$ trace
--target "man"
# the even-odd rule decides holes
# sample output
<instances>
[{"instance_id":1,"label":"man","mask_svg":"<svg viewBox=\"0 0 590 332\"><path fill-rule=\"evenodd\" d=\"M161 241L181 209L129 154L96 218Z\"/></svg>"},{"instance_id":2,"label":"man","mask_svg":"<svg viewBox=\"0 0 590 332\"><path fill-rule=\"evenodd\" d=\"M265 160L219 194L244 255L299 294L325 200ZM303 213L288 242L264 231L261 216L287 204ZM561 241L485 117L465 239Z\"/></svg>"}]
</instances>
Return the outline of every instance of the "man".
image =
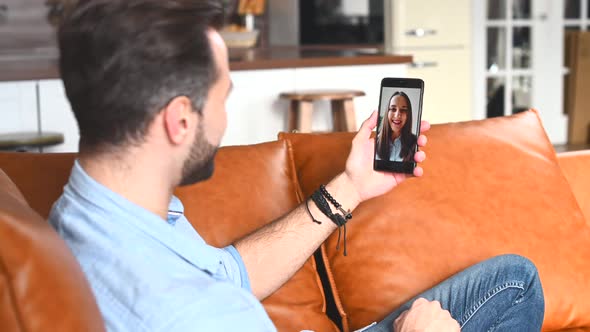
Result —
<instances>
[{"instance_id":1,"label":"man","mask_svg":"<svg viewBox=\"0 0 590 332\"><path fill-rule=\"evenodd\" d=\"M312 201L309 205L310 214L303 205L289 214L226 248L218 249L207 245L182 214L182 203L172 195L175 187L200 181L212 176L214 156L226 126L225 101L231 90L227 50L217 30L222 24L220 1L172 0L86 0L79 3L64 20L59 30L60 66L65 88L80 129L79 156L63 194L53 207L50 222L67 242L88 278L109 331L275 331L259 301L270 295L291 277L337 227ZM370 331L388 331L395 326L395 331L424 331L489 330L538 331L542 323L544 307L542 291L535 267L526 259L516 256L501 256L477 265L446 281L393 313ZM327 184L326 191L346 209L353 209L361 202L393 189L406 176L372 171L373 140L369 137L376 124L376 112L363 123L355 138L344 172ZM424 151L415 154L417 163L425 159ZM419 136L418 145L425 146L427 137ZM414 176L422 176L423 170L417 166ZM314 223L311 215L323 223Z\"/></svg>"}]
</instances>

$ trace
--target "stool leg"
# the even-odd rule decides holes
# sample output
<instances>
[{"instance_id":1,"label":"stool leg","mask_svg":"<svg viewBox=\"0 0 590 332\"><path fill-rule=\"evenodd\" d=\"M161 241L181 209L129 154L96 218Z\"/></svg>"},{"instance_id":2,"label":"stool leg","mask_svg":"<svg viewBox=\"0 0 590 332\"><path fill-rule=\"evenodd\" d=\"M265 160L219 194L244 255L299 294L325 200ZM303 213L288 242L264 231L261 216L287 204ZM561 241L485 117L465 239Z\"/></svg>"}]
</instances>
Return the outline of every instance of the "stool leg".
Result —
<instances>
[{"instance_id":1,"label":"stool leg","mask_svg":"<svg viewBox=\"0 0 590 332\"><path fill-rule=\"evenodd\" d=\"M296 128L297 130L297 120L299 117L299 101L295 100L290 101L290 102L288 114L287 127L288 132L293 132Z\"/></svg>"},{"instance_id":2,"label":"stool leg","mask_svg":"<svg viewBox=\"0 0 590 332\"><path fill-rule=\"evenodd\" d=\"M301 100L298 105L298 109L297 128L298 131L304 133L310 133L311 131L312 118L313 106L313 102L309 101Z\"/></svg>"},{"instance_id":3,"label":"stool leg","mask_svg":"<svg viewBox=\"0 0 590 332\"><path fill-rule=\"evenodd\" d=\"M336 100L332 101L332 106L333 128L334 131L342 131L353 132L357 130L356 125L356 120L354 108L354 104L352 99L346 99L342 100Z\"/></svg>"},{"instance_id":4,"label":"stool leg","mask_svg":"<svg viewBox=\"0 0 590 332\"><path fill-rule=\"evenodd\" d=\"M355 115L353 99L347 99L343 101L344 115L344 119L345 125L344 123L345 130L349 132L353 132L357 130L356 123L356 117Z\"/></svg>"},{"instance_id":5,"label":"stool leg","mask_svg":"<svg viewBox=\"0 0 590 332\"><path fill-rule=\"evenodd\" d=\"M344 105L343 100L333 100L331 103L332 113L333 127L333 131L336 132L344 131L345 129L344 109Z\"/></svg>"}]
</instances>

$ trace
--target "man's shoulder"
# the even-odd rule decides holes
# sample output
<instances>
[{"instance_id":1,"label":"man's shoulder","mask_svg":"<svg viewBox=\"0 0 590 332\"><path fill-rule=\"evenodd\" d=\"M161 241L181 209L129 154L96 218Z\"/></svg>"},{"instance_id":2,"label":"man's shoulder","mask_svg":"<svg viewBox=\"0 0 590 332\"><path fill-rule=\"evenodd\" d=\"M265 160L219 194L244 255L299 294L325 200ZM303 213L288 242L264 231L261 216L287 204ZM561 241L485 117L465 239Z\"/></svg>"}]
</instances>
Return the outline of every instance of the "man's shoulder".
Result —
<instances>
[{"instance_id":1,"label":"man's shoulder","mask_svg":"<svg viewBox=\"0 0 590 332\"><path fill-rule=\"evenodd\" d=\"M68 224L68 219L75 217L80 212L76 206L75 202L71 196L67 194L67 185L65 191L54 203L51 209L49 214L48 221L50 224L59 234L67 242L68 239L64 237L64 231ZM74 223L73 226L80 225L75 223Z\"/></svg>"},{"instance_id":2,"label":"man's shoulder","mask_svg":"<svg viewBox=\"0 0 590 332\"><path fill-rule=\"evenodd\" d=\"M117 217L114 215L109 216L103 213L97 213L96 209L92 209L91 204L84 199L70 193L67 188L64 192L53 205L48 218L48 222L69 245L73 241L78 244L91 245L94 243L86 241L82 242L76 241L82 238L90 239L96 236L104 235L101 229L101 221Z\"/></svg>"}]
</instances>

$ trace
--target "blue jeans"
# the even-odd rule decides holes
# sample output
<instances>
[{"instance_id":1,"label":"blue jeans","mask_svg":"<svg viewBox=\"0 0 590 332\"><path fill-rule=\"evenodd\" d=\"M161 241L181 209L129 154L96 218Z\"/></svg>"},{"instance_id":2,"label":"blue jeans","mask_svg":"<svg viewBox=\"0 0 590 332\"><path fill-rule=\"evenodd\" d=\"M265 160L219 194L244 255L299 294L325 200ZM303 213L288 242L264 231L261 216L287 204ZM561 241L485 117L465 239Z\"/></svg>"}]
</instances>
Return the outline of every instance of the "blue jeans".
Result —
<instances>
[{"instance_id":1,"label":"blue jeans","mask_svg":"<svg viewBox=\"0 0 590 332\"><path fill-rule=\"evenodd\" d=\"M370 332L376 332L393 331L393 323L399 315L410 307L414 300L420 297L439 301L444 309L448 310L453 318L458 321L463 332L474 331L516 331L521 332L540 331L543 322L544 312L544 298L542 288L536 268L532 262L523 257L515 255L505 255L495 257L475 265L451 277L445 281L411 300L386 317L383 321L365 331Z\"/></svg>"}]
</instances>

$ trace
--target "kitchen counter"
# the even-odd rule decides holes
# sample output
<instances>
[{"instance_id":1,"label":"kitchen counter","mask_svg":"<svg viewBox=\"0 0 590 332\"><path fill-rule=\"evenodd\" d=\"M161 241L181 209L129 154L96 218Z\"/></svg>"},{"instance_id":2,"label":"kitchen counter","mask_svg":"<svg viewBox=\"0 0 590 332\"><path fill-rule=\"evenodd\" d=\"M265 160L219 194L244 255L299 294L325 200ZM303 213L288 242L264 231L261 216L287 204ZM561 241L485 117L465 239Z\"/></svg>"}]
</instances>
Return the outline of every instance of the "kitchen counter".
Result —
<instances>
[{"instance_id":1,"label":"kitchen counter","mask_svg":"<svg viewBox=\"0 0 590 332\"><path fill-rule=\"evenodd\" d=\"M385 54L377 48L346 47L328 46L309 46L307 47L276 47L265 49L235 50L230 50L230 66L231 70L249 70L264 69L297 68L333 66L371 65L378 64L397 64L410 63L413 57L409 55L395 55Z\"/></svg>"},{"instance_id":2,"label":"kitchen counter","mask_svg":"<svg viewBox=\"0 0 590 332\"><path fill-rule=\"evenodd\" d=\"M412 56L406 55L390 55L382 53L379 49L358 47L352 48L329 46L314 46L312 47L277 47L262 49L230 50L230 69L234 71L247 70L318 67L331 66L345 66L387 64L400 64L412 62ZM38 52L30 52L26 54L0 52L0 81L15 81L49 79L59 78L57 52L53 49L45 49Z\"/></svg>"},{"instance_id":3,"label":"kitchen counter","mask_svg":"<svg viewBox=\"0 0 590 332\"><path fill-rule=\"evenodd\" d=\"M23 81L59 78L59 72L56 58L27 59L17 60L16 59L4 60L0 58L0 81Z\"/></svg>"}]
</instances>

